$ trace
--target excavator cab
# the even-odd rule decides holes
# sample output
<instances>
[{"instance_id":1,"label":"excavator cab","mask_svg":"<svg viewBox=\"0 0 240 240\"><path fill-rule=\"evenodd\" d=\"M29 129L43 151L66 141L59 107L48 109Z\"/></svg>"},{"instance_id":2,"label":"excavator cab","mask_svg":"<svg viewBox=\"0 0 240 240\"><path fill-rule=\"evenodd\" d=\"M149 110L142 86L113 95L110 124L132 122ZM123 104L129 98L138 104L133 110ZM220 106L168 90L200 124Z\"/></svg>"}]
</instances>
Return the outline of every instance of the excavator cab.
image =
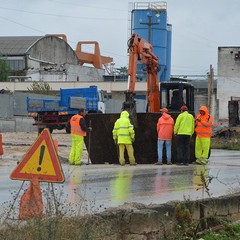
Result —
<instances>
[{"instance_id":1,"label":"excavator cab","mask_svg":"<svg viewBox=\"0 0 240 240\"><path fill-rule=\"evenodd\" d=\"M161 108L165 107L169 109L169 112L179 112L181 107L181 106L185 105L189 108L187 109L191 112L194 112L194 88L192 84L187 82L168 81L170 82L164 82L160 83L160 106Z\"/></svg>"},{"instance_id":2,"label":"excavator cab","mask_svg":"<svg viewBox=\"0 0 240 240\"><path fill-rule=\"evenodd\" d=\"M136 127L138 127L137 115L136 108L136 102L134 98L134 97L136 94L134 92L130 91L125 91L125 100L122 105L122 111L125 110L129 112L129 115L131 123Z\"/></svg>"}]
</instances>

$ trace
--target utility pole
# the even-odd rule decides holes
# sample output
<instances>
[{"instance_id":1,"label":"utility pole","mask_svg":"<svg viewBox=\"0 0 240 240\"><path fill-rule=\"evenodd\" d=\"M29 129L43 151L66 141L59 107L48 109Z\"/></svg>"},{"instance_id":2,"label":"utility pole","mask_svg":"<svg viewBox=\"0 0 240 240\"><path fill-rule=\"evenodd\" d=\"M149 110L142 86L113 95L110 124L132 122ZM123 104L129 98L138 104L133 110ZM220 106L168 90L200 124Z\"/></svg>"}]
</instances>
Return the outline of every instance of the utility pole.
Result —
<instances>
[{"instance_id":1,"label":"utility pole","mask_svg":"<svg viewBox=\"0 0 240 240\"><path fill-rule=\"evenodd\" d=\"M152 16L148 14L147 13L148 21L149 22L140 22L140 24L147 25L148 27L148 41L151 45L151 29L152 25L157 25L161 23L157 22L152 22Z\"/></svg>"},{"instance_id":2,"label":"utility pole","mask_svg":"<svg viewBox=\"0 0 240 240\"><path fill-rule=\"evenodd\" d=\"M211 111L212 102L212 98L214 91L214 71L212 67L212 65L210 65L210 70L208 74L208 108L210 113Z\"/></svg>"},{"instance_id":3,"label":"utility pole","mask_svg":"<svg viewBox=\"0 0 240 240\"><path fill-rule=\"evenodd\" d=\"M157 25L160 23L158 22L154 22L156 23L152 22L152 16L148 15L147 14L148 20L148 22L142 22L139 24L147 25L148 27L148 42L151 43L151 26L153 25Z\"/></svg>"}]
</instances>

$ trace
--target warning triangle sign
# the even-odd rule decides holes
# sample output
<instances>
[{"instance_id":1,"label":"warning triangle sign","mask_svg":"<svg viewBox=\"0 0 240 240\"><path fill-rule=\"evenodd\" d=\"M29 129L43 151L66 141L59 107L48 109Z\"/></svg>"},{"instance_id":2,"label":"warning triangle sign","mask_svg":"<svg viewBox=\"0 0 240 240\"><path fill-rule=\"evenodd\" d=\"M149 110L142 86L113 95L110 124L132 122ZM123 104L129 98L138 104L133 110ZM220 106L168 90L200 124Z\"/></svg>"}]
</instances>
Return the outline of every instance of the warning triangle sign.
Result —
<instances>
[{"instance_id":1,"label":"warning triangle sign","mask_svg":"<svg viewBox=\"0 0 240 240\"><path fill-rule=\"evenodd\" d=\"M18 165L16 167L10 176L11 179L24 180L31 180L36 177L39 181L52 182L64 182L64 177L60 163L58 157L51 135L48 129L46 127L32 145Z\"/></svg>"}]
</instances>

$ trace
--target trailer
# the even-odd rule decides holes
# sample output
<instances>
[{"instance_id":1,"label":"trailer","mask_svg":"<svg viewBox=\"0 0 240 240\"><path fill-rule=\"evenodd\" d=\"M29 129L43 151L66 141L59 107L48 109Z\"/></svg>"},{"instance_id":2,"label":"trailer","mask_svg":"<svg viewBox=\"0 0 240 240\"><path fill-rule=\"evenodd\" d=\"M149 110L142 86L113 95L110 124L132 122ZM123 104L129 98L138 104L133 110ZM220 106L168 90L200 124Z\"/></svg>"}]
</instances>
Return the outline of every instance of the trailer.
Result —
<instances>
[{"instance_id":1,"label":"trailer","mask_svg":"<svg viewBox=\"0 0 240 240\"><path fill-rule=\"evenodd\" d=\"M38 132L41 133L44 128L48 128L51 133L55 129L60 130L65 129L67 133L70 133L69 121L72 116L78 113L79 108L85 108L88 113L105 113L105 107L104 100L103 91L99 90L96 86L91 86L88 88L84 88L60 89L60 94L59 99L33 98L27 98L26 103L28 115L34 118L34 125L38 127Z\"/></svg>"}]
</instances>

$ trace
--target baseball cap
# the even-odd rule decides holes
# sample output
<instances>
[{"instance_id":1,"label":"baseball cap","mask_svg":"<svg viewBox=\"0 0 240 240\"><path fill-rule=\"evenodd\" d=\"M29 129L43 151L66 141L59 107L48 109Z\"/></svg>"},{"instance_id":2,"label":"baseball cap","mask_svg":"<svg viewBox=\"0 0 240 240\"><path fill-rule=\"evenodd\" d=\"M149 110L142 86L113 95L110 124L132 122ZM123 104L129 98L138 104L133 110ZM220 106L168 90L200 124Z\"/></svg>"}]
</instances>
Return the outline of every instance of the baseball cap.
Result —
<instances>
[{"instance_id":1,"label":"baseball cap","mask_svg":"<svg viewBox=\"0 0 240 240\"><path fill-rule=\"evenodd\" d=\"M188 110L187 106L183 105L181 108L181 111L185 111Z\"/></svg>"},{"instance_id":2,"label":"baseball cap","mask_svg":"<svg viewBox=\"0 0 240 240\"><path fill-rule=\"evenodd\" d=\"M161 111L159 112L163 112L168 113L168 109L167 108L163 108L159 110Z\"/></svg>"}]
</instances>

